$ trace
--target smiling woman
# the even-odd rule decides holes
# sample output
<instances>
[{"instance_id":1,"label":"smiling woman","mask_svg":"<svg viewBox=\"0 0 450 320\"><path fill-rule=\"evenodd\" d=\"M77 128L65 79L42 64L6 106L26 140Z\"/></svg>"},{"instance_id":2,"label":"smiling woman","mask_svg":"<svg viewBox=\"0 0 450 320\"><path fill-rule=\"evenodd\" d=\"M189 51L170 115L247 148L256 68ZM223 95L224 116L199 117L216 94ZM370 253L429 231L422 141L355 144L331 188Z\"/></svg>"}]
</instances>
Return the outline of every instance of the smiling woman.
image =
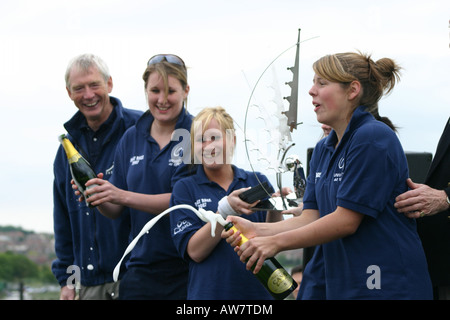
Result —
<instances>
[{"instance_id":1,"label":"smiling woman","mask_svg":"<svg viewBox=\"0 0 450 320\"><path fill-rule=\"evenodd\" d=\"M193 133L191 136L191 147L192 163L197 164L212 165L231 164L235 147L236 140L235 131L233 124L233 120L225 110L219 106L215 108L205 108L198 114L193 124Z\"/></svg>"},{"instance_id":2,"label":"smiling woman","mask_svg":"<svg viewBox=\"0 0 450 320\"><path fill-rule=\"evenodd\" d=\"M191 126L192 117L185 108L185 103L189 90L186 68L170 58L166 59L169 55L163 55L161 59L146 66L143 76L148 105L148 109L136 123L136 125L127 130L117 148L114 159L114 172L109 180L98 178L90 180L86 185L97 184L87 201L96 206L102 214L113 219L131 218L131 236L136 237L145 224L168 208L172 187L172 181L179 172L183 172L183 164L172 160L173 151L178 147L177 142L170 139L176 131L188 131ZM127 271L120 283L120 299L184 299L186 295L187 269L185 262L178 256L171 241L167 241L169 235L169 217L162 217L160 223L156 224L151 233L138 242L127 263Z\"/></svg>"},{"instance_id":3,"label":"smiling woman","mask_svg":"<svg viewBox=\"0 0 450 320\"><path fill-rule=\"evenodd\" d=\"M258 185L260 181L268 181L266 176L258 172L249 172L232 165L231 160L235 146L234 127L233 118L221 107L202 109L194 119L191 131L193 165L192 174L175 182L170 205L185 204L217 213L224 217L230 214L242 214L247 219L258 222L274 221L281 219L281 214L277 212L256 211L250 210L257 202L250 204L243 201L237 196L247 188ZM170 216L172 237L180 255L189 262L189 274L188 299L272 299L272 297L253 275L247 271L231 247L227 245L225 241L220 238L220 233L224 227L220 225L214 226L210 223L206 224L188 210L180 209L173 212ZM211 237L211 228L215 228L215 236Z\"/></svg>"}]
</instances>

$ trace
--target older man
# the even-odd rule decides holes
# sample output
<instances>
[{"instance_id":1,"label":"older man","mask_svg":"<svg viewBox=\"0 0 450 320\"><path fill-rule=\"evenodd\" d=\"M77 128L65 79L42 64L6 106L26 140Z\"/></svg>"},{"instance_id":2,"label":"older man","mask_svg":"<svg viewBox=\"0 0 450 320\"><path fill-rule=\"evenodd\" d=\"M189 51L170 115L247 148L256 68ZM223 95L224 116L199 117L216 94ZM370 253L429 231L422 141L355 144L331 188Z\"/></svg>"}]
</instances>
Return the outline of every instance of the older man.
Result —
<instances>
[{"instance_id":1,"label":"older man","mask_svg":"<svg viewBox=\"0 0 450 320\"><path fill-rule=\"evenodd\" d=\"M76 295L74 283L81 284L78 299L116 299L118 295L118 283L113 283L112 274L115 265L120 259L128 243L130 231L129 215L125 214L115 220L107 219L94 208L90 208L83 202L79 202L71 186L71 176L66 155L60 145L54 161L54 224L56 260L52 263L52 270L61 286L60 299L66 300L75 299ZM65 78L68 95L78 109L72 118L63 125L76 149L90 162L96 174L102 172L105 180L111 176L114 165L113 160L116 146L125 131L142 115L141 111L124 108L120 100L109 95L113 88L113 82L106 64L97 55L85 54L72 59L67 68Z\"/></svg>"}]
</instances>

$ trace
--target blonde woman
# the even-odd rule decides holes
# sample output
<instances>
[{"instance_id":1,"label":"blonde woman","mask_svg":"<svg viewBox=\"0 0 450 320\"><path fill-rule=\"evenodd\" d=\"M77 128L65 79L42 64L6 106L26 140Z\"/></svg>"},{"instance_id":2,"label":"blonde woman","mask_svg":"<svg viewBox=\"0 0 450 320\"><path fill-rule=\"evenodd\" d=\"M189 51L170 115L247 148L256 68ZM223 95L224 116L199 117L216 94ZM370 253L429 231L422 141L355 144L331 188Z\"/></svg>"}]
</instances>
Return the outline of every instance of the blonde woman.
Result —
<instances>
[{"instance_id":1,"label":"blonde woman","mask_svg":"<svg viewBox=\"0 0 450 320\"><path fill-rule=\"evenodd\" d=\"M309 92L318 121L333 128L332 132L316 145L310 164L310 172L304 197L304 208L300 216L274 224L252 224L237 217L228 217L241 232L252 239L236 249L242 262L246 262L247 270L256 263L254 272L258 272L264 259L284 250L314 246L318 246L305 269L298 299L432 299L432 290L424 253L416 231L416 221L398 213L394 207L395 197L407 190L405 182L408 175L407 160L390 119L379 117L378 102L384 93L390 93L399 77L399 67L392 59L384 58L375 62L367 55L359 53L341 53L322 57L312 65L315 72L312 87ZM222 234L231 245L235 245L241 236L228 230Z\"/></svg>"},{"instance_id":2,"label":"blonde woman","mask_svg":"<svg viewBox=\"0 0 450 320\"><path fill-rule=\"evenodd\" d=\"M257 203L249 204L239 199L238 195L249 187L257 186L260 182L268 181L266 177L260 173L248 172L231 164L236 141L234 133L233 119L222 107L204 109L194 118L191 131L191 138L192 160L194 168L192 175L176 182L171 199L171 206L185 204L215 212L224 216L237 214L250 221L261 222L280 220L282 214L273 212L252 211L251 207ZM202 222L195 214L188 210L175 210L170 215L172 230L172 237L180 255L188 261L189 267L188 299L197 300L245 299L250 300L273 299L253 274L245 269L238 256L220 235L223 227L218 224L215 231L215 238L211 238L211 224Z\"/></svg>"}]
</instances>

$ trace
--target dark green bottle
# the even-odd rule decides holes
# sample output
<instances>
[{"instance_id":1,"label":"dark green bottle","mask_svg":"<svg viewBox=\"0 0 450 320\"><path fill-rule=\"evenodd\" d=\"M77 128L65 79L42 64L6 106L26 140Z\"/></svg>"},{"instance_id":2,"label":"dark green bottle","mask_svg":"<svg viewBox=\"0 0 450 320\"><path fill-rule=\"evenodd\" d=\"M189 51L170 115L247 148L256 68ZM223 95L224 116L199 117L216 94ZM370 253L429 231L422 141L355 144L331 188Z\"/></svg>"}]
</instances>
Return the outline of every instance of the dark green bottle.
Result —
<instances>
[{"instance_id":1,"label":"dark green bottle","mask_svg":"<svg viewBox=\"0 0 450 320\"><path fill-rule=\"evenodd\" d=\"M274 298L278 300L282 300L289 296L296 288L297 284L290 275L281 265L275 258L272 257L265 260L263 265L258 273L255 275L261 283L269 292ZM224 226L225 230L233 229L235 233L239 230L230 222ZM242 234L241 235L242 239L239 246L249 240Z\"/></svg>"},{"instance_id":2,"label":"dark green bottle","mask_svg":"<svg viewBox=\"0 0 450 320\"><path fill-rule=\"evenodd\" d=\"M92 179L97 177L94 171L89 163L75 148L71 142L66 136L67 135L63 134L59 136L59 141L63 146L67 156L72 177L79 190L83 195L85 200L89 197L86 197L85 192L87 189L85 185L88 180ZM93 207L93 206L87 203L86 201L86 205ZM94 185L87 187L90 188L96 186Z\"/></svg>"}]
</instances>

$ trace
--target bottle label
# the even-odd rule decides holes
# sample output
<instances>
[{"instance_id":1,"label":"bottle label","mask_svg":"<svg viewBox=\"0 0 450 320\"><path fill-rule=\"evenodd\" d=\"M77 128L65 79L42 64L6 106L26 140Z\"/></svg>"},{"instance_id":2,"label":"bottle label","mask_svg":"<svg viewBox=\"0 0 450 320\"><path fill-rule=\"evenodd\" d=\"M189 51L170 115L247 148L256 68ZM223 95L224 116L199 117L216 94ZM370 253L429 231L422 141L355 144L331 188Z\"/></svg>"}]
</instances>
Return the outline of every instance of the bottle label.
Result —
<instances>
[{"instance_id":1,"label":"bottle label","mask_svg":"<svg viewBox=\"0 0 450 320\"><path fill-rule=\"evenodd\" d=\"M282 293L291 288L292 284L293 284L292 279L285 269L279 268L277 268L271 275L268 280L267 284L270 291L277 294Z\"/></svg>"}]
</instances>

